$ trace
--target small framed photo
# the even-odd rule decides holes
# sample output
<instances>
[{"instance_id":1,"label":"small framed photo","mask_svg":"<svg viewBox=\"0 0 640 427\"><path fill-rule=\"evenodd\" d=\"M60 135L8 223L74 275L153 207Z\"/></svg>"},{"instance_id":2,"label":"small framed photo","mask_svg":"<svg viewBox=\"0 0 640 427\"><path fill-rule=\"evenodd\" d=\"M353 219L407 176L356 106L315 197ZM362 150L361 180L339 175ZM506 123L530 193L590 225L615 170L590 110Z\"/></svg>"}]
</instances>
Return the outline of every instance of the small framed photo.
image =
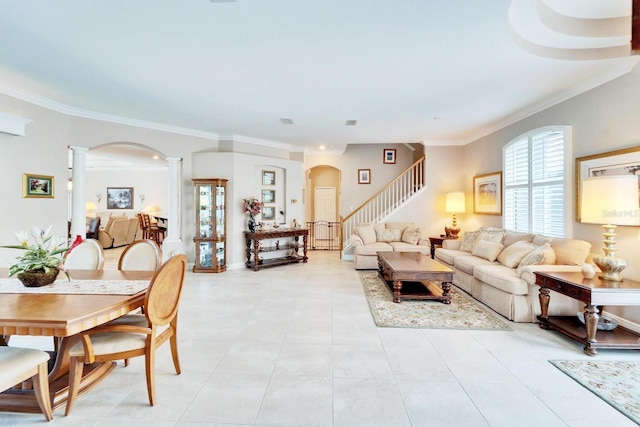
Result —
<instances>
[{"instance_id":1,"label":"small framed photo","mask_svg":"<svg viewBox=\"0 0 640 427\"><path fill-rule=\"evenodd\" d=\"M275 190L267 189L263 189L262 192L262 202L265 203L274 203L275 201Z\"/></svg>"},{"instance_id":2,"label":"small framed photo","mask_svg":"<svg viewBox=\"0 0 640 427\"><path fill-rule=\"evenodd\" d=\"M268 207L264 206L262 212L262 220L274 220L275 218L275 207Z\"/></svg>"},{"instance_id":3,"label":"small framed photo","mask_svg":"<svg viewBox=\"0 0 640 427\"><path fill-rule=\"evenodd\" d=\"M395 164L396 162L396 149L384 149L383 152L383 163L386 164Z\"/></svg>"},{"instance_id":4,"label":"small framed photo","mask_svg":"<svg viewBox=\"0 0 640 427\"><path fill-rule=\"evenodd\" d=\"M370 176L370 169L358 169L358 184L369 184L371 183Z\"/></svg>"},{"instance_id":5,"label":"small framed photo","mask_svg":"<svg viewBox=\"0 0 640 427\"><path fill-rule=\"evenodd\" d=\"M472 177L474 190L473 197L473 212L477 214L502 215L502 171Z\"/></svg>"},{"instance_id":6,"label":"small framed photo","mask_svg":"<svg viewBox=\"0 0 640 427\"><path fill-rule=\"evenodd\" d=\"M134 191L133 187L107 187L107 209L133 209Z\"/></svg>"},{"instance_id":7,"label":"small framed photo","mask_svg":"<svg viewBox=\"0 0 640 427\"><path fill-rule=\"evenodd\" d=\"M262 170L262 185L274 185L276 184L275 175L275 171Z\"/></svg>"},{"instance_id":8,"label":"small framed photo","mask_svg":"<svg viewBox=\"0 0 640 427\"><path fill-rule=\"evenodd\" d=\"M54 198L54 176L48 176L23 173L23 198Z\"/></svg>"}]
</instances>

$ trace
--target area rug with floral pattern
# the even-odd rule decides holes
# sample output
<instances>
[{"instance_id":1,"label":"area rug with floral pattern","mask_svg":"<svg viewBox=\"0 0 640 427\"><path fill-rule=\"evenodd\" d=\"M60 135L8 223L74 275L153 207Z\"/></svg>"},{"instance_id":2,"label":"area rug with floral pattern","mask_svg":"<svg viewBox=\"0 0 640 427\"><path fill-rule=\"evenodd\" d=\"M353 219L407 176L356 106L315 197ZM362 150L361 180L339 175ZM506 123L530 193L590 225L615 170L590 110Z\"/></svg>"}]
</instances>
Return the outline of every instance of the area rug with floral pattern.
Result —
<instances>
[{"instance_id":1,"label":"area rug with floral pattern","mask_svg":"<svg viewBox=\"0 0 640 427\"><path fill-rule=\"evenodd\" d=\"M553 365L593 393L608 403L640 426L640 362L585 360L578 361L560 360L549 360Z\"/></svg>"},{"instance_id":2,"label":"area rug with floral pattern","mask_svg":"<svg viewBox=\"0 0 640 427\"><path fill-rule=\"evenodd\" d=\"M393 303L392 293L389 287L378 275L377 271L360 271L359 275L376 325L382 327L452 329L489 330L513 330L513 328L497 314L490 309L454 287L451 290L451 304L447 304L434 300L404 300L400 303Z\"/></svg>"}]
</instances>

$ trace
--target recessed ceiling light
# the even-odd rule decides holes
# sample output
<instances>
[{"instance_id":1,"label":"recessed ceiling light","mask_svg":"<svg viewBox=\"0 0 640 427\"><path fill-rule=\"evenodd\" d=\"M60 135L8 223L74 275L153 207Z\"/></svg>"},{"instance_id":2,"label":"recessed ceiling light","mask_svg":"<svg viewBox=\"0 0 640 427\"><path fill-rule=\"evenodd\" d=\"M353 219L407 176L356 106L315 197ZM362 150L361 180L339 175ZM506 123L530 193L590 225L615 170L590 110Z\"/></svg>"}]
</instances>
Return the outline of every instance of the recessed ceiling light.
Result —
<instances>
[{"instance_id":1,"label":"recessed ceiling light","mask_svg":"<svg viewBox=\"0 0 640 427\"><path fill-rule=\"evenodd\" d=\"M324 150L327 148L323 145L322 145L320 146L319 147L320 150Z\"/></svg>"},{"instance_id":2,"label":"recessed ceiling light","mask_svg":"<svg viewBox=\"0 0 640 427\"><path fill-rule=\"evenodd\" d=\"M293 125L294 123L292 119L290 118L281 118L280 120L282 124L287 125Z\"/></svg>"},{"instance_id":3,"label":"recessed ceiling light","mask_svg":"<svg viewBox=\"0 0 640 427\"><path fill-rule=\"evenodd\" d=\"M159 156L158 155L154 155L152 158L156 160L160 159L159 158Z\"/></svg>"},{"instance_id":4,"label":"recessed ceiling light","mask_svg":"<svg viewBox=\"0 0 640 427\"><path fill-rule=\"evenodd\" d=\"M357 120L346 120L345 125L348 126L355 126L357 124Z\"/></svg>"}]
</instances>

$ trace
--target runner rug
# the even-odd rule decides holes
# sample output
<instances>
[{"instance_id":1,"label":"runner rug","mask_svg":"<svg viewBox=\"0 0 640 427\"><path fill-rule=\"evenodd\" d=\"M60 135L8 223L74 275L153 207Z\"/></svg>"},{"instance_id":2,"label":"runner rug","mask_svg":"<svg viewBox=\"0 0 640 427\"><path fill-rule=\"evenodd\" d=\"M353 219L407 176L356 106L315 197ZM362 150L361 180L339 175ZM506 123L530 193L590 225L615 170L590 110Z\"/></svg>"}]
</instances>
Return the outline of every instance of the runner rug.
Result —
<instances>
[{"instance_id":1,"label":"runner rug","mask_svg":"<svg viewBox=\"0 0 640 427\"><path fill-rule=\"evenodd\" d=\"M585 361L549 360L552 364L573 379L635 422L640 425L640 362L584 360Z\"/></svg>"},{"instance_id":2,"label":"runner rug","mask_svg":"<svg viewBox=\"0 0 640 427\"><path fill-rule=\"evenodd\" d=\"M491 330L513 330L513 328L497 314L479 302L468 296L462 291L452 287L451 292L452 300L451 304L444 304L440 301L430 300L404 300L399 304L393 302L392 293L388 286L378 275L377 271L360 271L359 275L376 325L380 327L452 329Z\"/></svg>"}]
</instances>

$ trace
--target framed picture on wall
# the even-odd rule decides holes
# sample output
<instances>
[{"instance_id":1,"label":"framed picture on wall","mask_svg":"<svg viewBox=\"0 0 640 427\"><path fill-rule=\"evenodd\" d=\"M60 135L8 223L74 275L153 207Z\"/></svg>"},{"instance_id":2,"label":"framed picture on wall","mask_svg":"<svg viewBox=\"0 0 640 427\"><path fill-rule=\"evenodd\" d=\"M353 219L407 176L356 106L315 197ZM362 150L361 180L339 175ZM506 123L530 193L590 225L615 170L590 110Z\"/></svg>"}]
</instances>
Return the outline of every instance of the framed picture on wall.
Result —
<instances>
[{"instance_id":1,"label":"framed picture on wall","mask_svg":"<svg viewBox=\"0 0 640 427\"><path fill-rule=\"evenodd\" d=\"M23 176L23 198L54 198L54 177L50 176L30 174L25 173Z\"/></svg>"},{"instance_id":2,"label":"framed picture on wall","mask_svg":"<svg viewBox=\"0 0 640 427\"><path fill-rule=\"evenodd\" d=\"M640 175L640 146L639 146L580 157L575 159L575 203L576 221L581 222L582 181L586 179L601 176L624 175Z\"/></svg>"},{"instance_id":3,"label":"framed picture on wall","mask_svg":"<svg viewBox=\"0 0 640 427\"><path fill-rule=\"evenodd\" d=\"M274 203L275 201L275 190L267 189L263 189L262 192L262 202L265 203Z\"/></svg>"},{"instance_id":4,"label":"framed picture on wall","mask_svg":"<svg viewBox=\"0 0 640 427\"><path fill-rule=\"evenodd\" d=\"M384 149L383 152L383 163L386 164L395 164L396 162L396 149Z\"/></svg>"},{"instance_id":5,"label":"framed picture on wall","mask_svg":"<svg viewBox=\"0 0 640 427\"><path fill-rule=\"evenodd\" d=\"M275 207L270 207L264 206L262 212L262 220L274 220L275 216Z\"/></svg>"},{"instance_id":6,"label":"framed picture on wall","mask_svg":"<svg viewBox=\"0 0 640 427\"><path fill-rule=\"evenodd\" d=\"M134 191L133 187L107 187L107 209L133 209Z\"/></svg>"},{"instance_id":7,"label":"framed picture on wall","mask_svg":"<svg viewBox=\"0 0 640 427\"><path fill-rule=\"evenodd\" d=\"M275 175L275 171L262 170L262 185L274 185L276 184Z\"/></svg>"},{"instance_id":8,"label":"framed picture on wall","mask_svg":"<svg viewBox=\"0 0 640 427\"><path fill-rule=\"evenodd\" d=\"M475 176L473 178L473 187L474 191L473 196L473 212L477 214L502 215L502 171L498 172Z\"/></svg>"},{"instance_id":9,"label":"framed picture on wall","mask_svg":"<svg viewBox=\"0 0 640 427\"><path fill-rule=\"evenodd\" d=\"M370 169L358 169L358 184L369 184L371 183L370 176Z\"/></svg>"}]
</instances>

